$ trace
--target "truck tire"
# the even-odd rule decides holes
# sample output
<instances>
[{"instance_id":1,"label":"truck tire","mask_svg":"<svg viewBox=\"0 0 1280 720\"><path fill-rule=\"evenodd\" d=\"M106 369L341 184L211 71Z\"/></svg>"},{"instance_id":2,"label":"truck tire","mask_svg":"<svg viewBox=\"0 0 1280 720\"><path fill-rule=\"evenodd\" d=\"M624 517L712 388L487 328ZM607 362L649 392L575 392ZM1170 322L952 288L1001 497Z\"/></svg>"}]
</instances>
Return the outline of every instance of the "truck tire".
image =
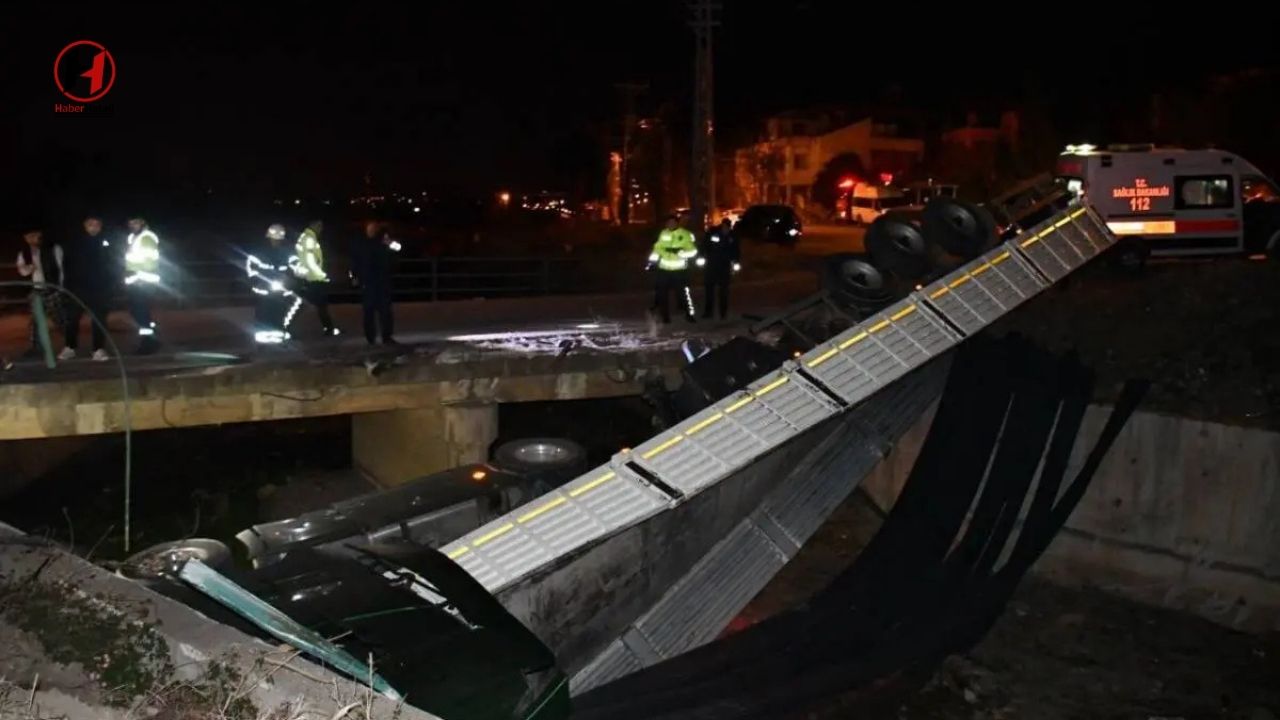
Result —
<instances>
[{"instance_id":1,"label":"truck tire","mask_svg":"<svg viewBox=\"0 0 1280 720\"><path fill-rule=\"evenodd\" d=\"M1145 266L1150 254L1150 249L1146 242L1139 238L1127 238L1118 242L1113 250L1112 261L1115 267L1128 272L1140 272Z\"/></svg>"},{"instance_id":2,"label":"truck tire","mask_svg":"<svg viewBox=\"0 0 1280 720\"><path fill-rule=\"evenodd\" d=\"M1280 225L1272 229L1268 236L1264 247L1264 251L1268 259L1272 261L1276 261L1280 260Z\"/></svg>"},{"instance_id":3,"label":"truck tire","mask_svg":"<svg viewBox=\"0 0 1280 720\"><path fill-rule=\"evenodd\" d=\"M562 438L531 438L511 441L502 444L492 454L492 463L503 469L517 473L544 474L553 473L557 474L585 471L586 457L586 450L578 443Z\"/></svg>"},{"instance_id":4,"label":"truck tire","mask_svg":"<svg viewBox=\"0 0 1280 720\"><path fill-rule=\"evenodd\" d=\"M139 580L152 580L175 576L187 559L197 559L215 570L224 570L232 565L232 554L227 545L217 540L205 538L191 538L191 539L161 543L143 550L131 556L122 563L120 570L127 577Z\"/></svg>"}]
</instances>

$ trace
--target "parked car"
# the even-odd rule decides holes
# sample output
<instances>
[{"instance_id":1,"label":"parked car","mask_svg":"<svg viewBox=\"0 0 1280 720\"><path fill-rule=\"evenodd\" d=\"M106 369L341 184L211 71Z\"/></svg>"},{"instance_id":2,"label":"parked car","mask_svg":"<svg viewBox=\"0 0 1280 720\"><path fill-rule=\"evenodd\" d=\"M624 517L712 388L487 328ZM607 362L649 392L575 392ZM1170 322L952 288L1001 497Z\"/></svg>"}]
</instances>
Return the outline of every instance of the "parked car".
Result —
<instances>
[{"instance_id":1,"label":"parked car","mask_svg":"<svg viewBox=\"0 0 1280 720\"><path fill-rule=\"evenodd\" d=\"M734 231L740 240L750 240L790 245L796 244L802 233L802 227L798 216L791 207L784 205L754 205L746 209L734 227Z\"/></svg>"}]
</instances>

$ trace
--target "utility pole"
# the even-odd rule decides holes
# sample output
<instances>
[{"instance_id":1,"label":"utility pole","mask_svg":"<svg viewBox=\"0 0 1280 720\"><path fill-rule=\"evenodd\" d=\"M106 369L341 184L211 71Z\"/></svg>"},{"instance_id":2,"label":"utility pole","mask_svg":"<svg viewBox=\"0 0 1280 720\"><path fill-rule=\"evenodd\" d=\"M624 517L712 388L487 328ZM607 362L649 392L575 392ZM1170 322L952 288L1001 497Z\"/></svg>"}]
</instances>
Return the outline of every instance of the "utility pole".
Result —
<instances>
[{"instance_id":1,"label":"utility pole","mask_svg":"<svg viewBox=\"0 0 1280 720\"><path fill-rule=\"evenodd\" d=\"M622 197L619 209L621 223L625 225L629 223L631 218L632 194L630 179L630 159L633 130L637 124L636 103L636 98L648 89L648 84L626 83L615 83L615 87L622 95L624 109L620 177Z\"/></svg>"},{"instance_id":2,"label":"utility pole","mask_svg":"<svg viewBox=\"0 0 1280 720\"><path fill-rule=\"evenodd\" d=\"M713 29L719 25L716 15L723 5L715 0L690 0L689 5L692 15L690 25L694 32L695 47L693 113L692 132L692 151L689 189L693 230L700 232L706 225L708 214L715 206L713 84Z\"/></svg>"}]
</instances>

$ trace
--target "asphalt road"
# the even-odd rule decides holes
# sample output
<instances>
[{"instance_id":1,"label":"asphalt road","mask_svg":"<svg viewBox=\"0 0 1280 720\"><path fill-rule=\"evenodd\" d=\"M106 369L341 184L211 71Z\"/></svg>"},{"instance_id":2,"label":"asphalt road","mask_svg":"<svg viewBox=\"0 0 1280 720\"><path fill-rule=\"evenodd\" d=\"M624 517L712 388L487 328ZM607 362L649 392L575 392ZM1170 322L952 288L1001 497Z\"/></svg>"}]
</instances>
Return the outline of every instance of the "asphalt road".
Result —
<instances>
[{"instance_id":1,"label":"asphalt road","mask_svg":"<svg viewBox=\"0 0 1280 720\"><path fill-rule=\"evenodd\" d=\"M415 346L451 342L491 344L565 333L606 336L621 333L633 336L691 335L726 329L726 322L687 324L679 318L670 326L655 325L647 313L652 295L641 293L402 303L395 307L398 341ZM223 307L198 310L158 310L156 316L163 351L146 359L128 355L136 343L135 326L125 311L112 312L109 322L113 339L125 354L129 371L165 371L191 365L231 362L250 362L267 357L274 361L361 353L366 347L362 334L360 307L352 305L335 305L330 307L343 337L322 338L313 310L303 306L291 330L296 338L291 347L255 359L251 337L252 307ZM76 378L116 372L116 363L95 363L83 356L88 343L88 324L85 320L81 334L81 358L63 363L54 372L46 371L39 357L26 357L28 315L14 312L0 318L0 354L16 361L16 369L0 375L0 381L51 381L73 373ZM785 305L816 290L814 275L799 270L770 280L734 285L731 303L735 312L762 314ZM701 308L701 290L693 289L695 303ZM62 348L60 333L54 333L54 348ZM219 360L218 354L233 356Z\"/></svg>"},{"instance_id":2,"label":"asphalt road","mask_svg":"<svg viewBox=\"0 0 1280 720\"><path fill-rule=\"evenodd\" d=\"M795 248L796 253L814 256L850 252L863 252L865 228L851 225L817 225L811 224L805 226L801 240Z\"/></svg>"}]
</instances>

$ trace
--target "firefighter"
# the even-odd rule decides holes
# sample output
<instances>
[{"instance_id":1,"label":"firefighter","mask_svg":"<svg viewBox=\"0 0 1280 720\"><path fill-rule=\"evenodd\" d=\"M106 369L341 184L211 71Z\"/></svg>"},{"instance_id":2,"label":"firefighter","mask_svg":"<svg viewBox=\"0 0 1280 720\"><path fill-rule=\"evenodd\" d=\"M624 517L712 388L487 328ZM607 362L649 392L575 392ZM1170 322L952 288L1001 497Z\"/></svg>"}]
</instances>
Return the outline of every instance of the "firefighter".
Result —
<instances>
[{"instance_id":1,"label":"firefighter","mask_svg":"<svg viewBox=\"0 0 1280 720\"><path fill-rule=\"evenodd\" d=\"M299 236L296 244L293 271L298 280L295 286L296 294L315 307L325 336L336 336L340 334L331 317L328 306L327 291L328 277L324 269L323 250L318 237L323 230L323 222L315 219Z\"/></svg>"},{"instance_id":2,"label":"firefighter","mask_svg":"<svg viewBox=\"0 0 1280 720\"><path fill-rule=\"evenodd\" d=\"M686 321L692 322L696 321L689 280L689 263L699 255L693 234L680 226L676 217L672 216L667 219L665 228L661 231L649 257L647 270L656 270L654 309L659 312L664 323L670 323L669 293L673 290L681 294L684 304Z\"/></svg>"},{"instance_id":3,"label":"firefighter","mask_svg":"<svg viewBox=\"0 0 1280 720\"><path fill-rule=\"evenodd\" d=\"M23 233L24 246L17 255L16 267L20 276L27 278L33 283L32 300L39 297L51 327L57 325L61 316L59 312L61 298L55 286L62 286L64 257L61 245L44 242L42 230L31 225ZM37 355L40 351L34 309L30 324L30 346L29 355Z\"/></svg>"},{"instance_id":4,"label":"firefighter","mask_svg":"<svg viewBox=\"0 0 1280 720\"><path fill-rule=\"evenodd\" d=\"M393 257L401 248L400 243L390 238L379 222L372 220L365 223L364 238L356 241L352 248L352 276L359 284L362 296L364 334L369 345L374 345L379 337L384 345L394 346L399 344L393 337L394 329L391 290L391 273Z\"/></svg>"},{"instance_id":5,"label":"firefighter","mask_svg":"<svg viewBox=\"0 0 1280 720\"><path fill-rule=\"evenodd\" d=\"M718 226L707 233L698 262L703 268L704 287L705 291L703 318L712 318L718 305L719 319L725 319L728 312L729 288L731 277L740 270L740 250L738 242L732 231L732 222L725 217Z\"/></svg>"},{"instance_id":6,"label":"firefighter","mask_svg":"<svg viewBox=\"0 0 1280 720\"><path fill-rule=\"evenodd\" d=\"M160 283L160 259L159 238L142 217L134 216L128 220L129 232L125 256L125 276L124 280L130 313L136 323L139 342L137 353L144 355L154 353L158 347L156 336L156 323L152 315L152 301Z\"/></svg>"},{"instance_id":7,"label":"firefighter","mask_svg":"<svg viewBox=\"0 0 1280 720\"><path fill-rule=\"evenodd\" d=\"M90 324L93 348L92 357L93 361L106 361L110 359L105 349L105 335L103 329L107 323L112 292L119 277L116 273L118 258L111 243L103 233L103 226L100 216L89 214L82 222L84 233L64 248L64 286L85 304L91 314ZM77 302L70 300L66 303L63 317L65 346L58 357L64 361L74 359L77 355L80 325L85 309Z\"/></svg>"},{"instance_id":8,"label":"firefighter","mask_svg":"<svg viewBox=\"0 0 1280 720\"><path fill-rule=\"evenodd\" d=\"M266 244L259 249L258 254L248 254L246 261L246 273L252 290L255 294L254 341L261 346L279 345L290 338L288 328L302 301L290 288L294 283L293 271L297 258L285 244L286 230L282 224L272 224L266 231Z\"/></svg>"}]
</instances>

